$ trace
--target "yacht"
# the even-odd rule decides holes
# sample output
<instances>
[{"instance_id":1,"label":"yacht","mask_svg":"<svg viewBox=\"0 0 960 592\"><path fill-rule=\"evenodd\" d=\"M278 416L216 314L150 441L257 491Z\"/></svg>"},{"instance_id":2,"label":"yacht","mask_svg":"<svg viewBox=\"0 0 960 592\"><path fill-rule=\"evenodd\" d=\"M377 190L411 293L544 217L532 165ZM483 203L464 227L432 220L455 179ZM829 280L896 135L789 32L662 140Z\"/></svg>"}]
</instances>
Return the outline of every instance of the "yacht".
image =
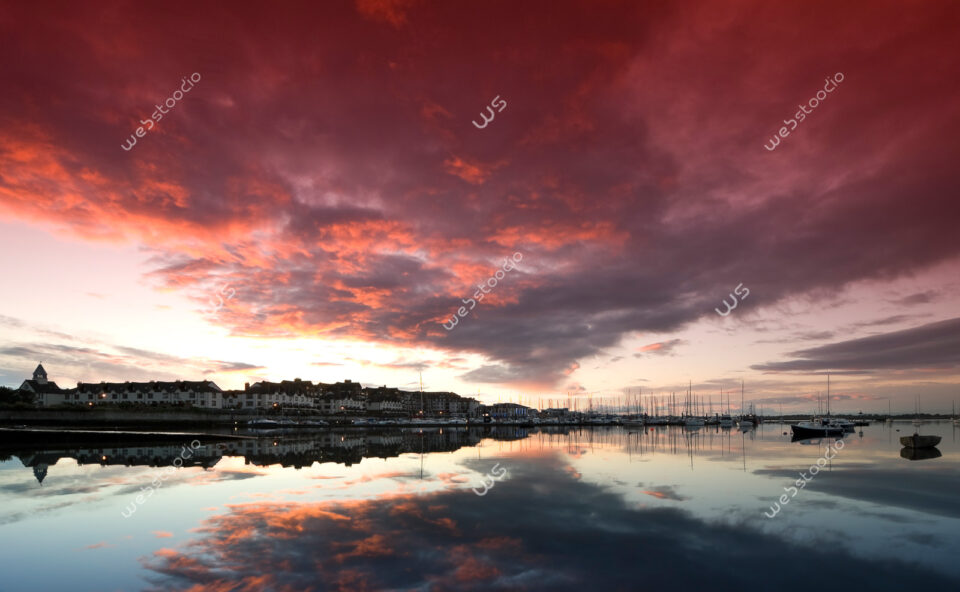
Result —
<instances>
[{"instance_id":1,"label":"yacht","mask_svg":"<svg viewBox=\"0 0 960 592\"><path fill-rule=\"evenodd\" d=\"M833 418L829 417L824 419L832 425L842 428L844 432L851 433L855 432L855 423L847 419L843 418Z\"/></svg>"},{"instance_id":2,"label":"yacht","mask_svg":"<svg viewBox=\"0 0 960 592\"><path fill-rule=\"evenodd\" d=\"M828 373L827 378L827 394L826 398L827 406L827 417L815 417L810 421L800 422L790 427L795 438L812 438L830 436L842 436L846 433L850 433L854 432L854 428L853 423L848 420L841 418L830 418L830 377Z\"/></svg>"},{"instance_id":3,"label":"yacht","mask_svg":"<svg viewBox=\"0 0 960 592\"><path fill-rule=\"evenodd\" d=\"M814 418L813 420L801 422L791 426L794 437L805 439L832 436L843 436L845 432L845 428L840 425L834 425L829 418Z\"/></svg>"},{"instance_id":4,"label":"yacht","mask_svg":"<svg viewBox=\"0 0 960 592\"><path fill-rule=\"evenodd\" d=\"M725 428L729 428L733 426L733 418L728 414L726 413L721 415L719 419L719 423L720 427Z\"/></svg>"}]
</instances>

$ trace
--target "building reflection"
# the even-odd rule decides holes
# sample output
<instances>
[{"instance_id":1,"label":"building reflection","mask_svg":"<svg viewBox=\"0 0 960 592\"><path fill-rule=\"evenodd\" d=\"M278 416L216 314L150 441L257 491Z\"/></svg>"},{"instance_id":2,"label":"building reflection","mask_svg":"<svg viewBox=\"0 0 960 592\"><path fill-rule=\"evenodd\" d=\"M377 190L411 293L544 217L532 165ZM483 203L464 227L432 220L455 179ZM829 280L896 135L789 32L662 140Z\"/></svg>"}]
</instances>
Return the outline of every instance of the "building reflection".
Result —
<instances>
[{"instance_id":1,"label":"building reflection","mask_svg":"<svg viewBox=\"0 0 960 592\"><path fill-rule=\"evenodd\" d=\"M188 458L184 454L182 467L212 468L224 457L243 457L247 465L307 468L315 463L335 463L350 466L368 458L388 459L410 453L452 452L464 447L476 446L484 439L504 441L522 440L530 436L531 430L517 426L497 426L478 428L425 428L382 430L327 430L317 433L277 432L239 439L231 438L205 440ZM81 445L59 443L0 446L0 457L17 457L25 467L32 469L38 482L42 483L49 470L62 459L72 459L79 465L164 467L173 465L189 445L189 441L173 444L169 443L118 442L113 436L107 442L89 438ZM553 428L552 432L559 433L563 429Z\"/></svg>"},{"instance_id":2,"label":"building reflection","mask_svg":"<svg viewBox=\"0 0 960 592\"><path fill-rule=\"evenodd\" d=\"M223 457L243 457L246 464L263 467L276 465L298 469L318 463L333 463L351 466L367 458L388 459L411 453L452 452L464 447L475 447L485 440L495 442L560 449L575 455L593 446L616 447L631 455L641 456L663 454L688 456L692 465L696 456L735 456L745 464L747 443L764 437L757 432L708 428L694 431L674 426L649 427L632 430L617 428L501 425L472 428L441 427L369 429L330 429L317 432L287 431L251 432L252 436L208 436L189 458L183 459L183 467L213 468ZM80 465L165 467L174 464L190 442L163 442L123 441L114 434L101 441L90 435L80 444L61 442L0 445L0 457L17 456L25 467L33 469L38 482L42 482L50 468L61 459L72 459Z\"/></svg>"}]
</instances>

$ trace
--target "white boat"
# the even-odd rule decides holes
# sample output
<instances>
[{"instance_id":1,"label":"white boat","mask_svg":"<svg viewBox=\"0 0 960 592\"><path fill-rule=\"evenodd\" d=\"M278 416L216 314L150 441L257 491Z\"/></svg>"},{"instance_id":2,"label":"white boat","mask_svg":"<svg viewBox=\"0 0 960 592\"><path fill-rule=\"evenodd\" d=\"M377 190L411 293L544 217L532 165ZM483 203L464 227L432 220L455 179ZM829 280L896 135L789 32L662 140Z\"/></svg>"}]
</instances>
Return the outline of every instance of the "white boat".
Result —
<instances>
[{"instance_id":1,"label":"white boat","mask_svg":"<svg viewBox=\"0 0 960 592\"><path fill-rule=\"evenodd\" d=\"M326 426L330 424L322 420L317 419L315 420L304 420L300 422L300 425L305 426Z\"/></svg>"},{"instance_id":2,"label":"white boat","mask_svg":"<svg viewBox=\"0 0 960 592\"><path fill-rule=\"evenodd\" d=\"M719 419L719 423L720 427L725 428L729 428L733 426L733 421L732 417L728 414L722 414Z\"/></svg>"},{"instance_id":3,"label":"white boat","mask_svg":"<svg viewBox=\"0 0 960 592\"><path fill-rule=\"evenodd\" d=\"M705 424L704 419L699 417L686 417L684 424L687 427L703 427Z\"/></svg>"},{"instance_id":4,"label":"white boat","mask_svg":"<svg viewBox=\"0 0 960 592\"><path fill-rule=\"evenodd\" d=\"M854 422L844 418L826 418L826 421L835 426L842 428L845 432L852 433L855 431L855 426Z\"/></svg>"},{"instance_id":5,"label":"white boat","mask_svg":"<svg viewBox=\"0 0 960 592\"><path fill-rule=\"evenodd\" d=\"M247 427L260 428L264 428L279 427L281 424L277 421L272 419L264 418L257 418L247 422Z\"/></svg>"}]
</instances>

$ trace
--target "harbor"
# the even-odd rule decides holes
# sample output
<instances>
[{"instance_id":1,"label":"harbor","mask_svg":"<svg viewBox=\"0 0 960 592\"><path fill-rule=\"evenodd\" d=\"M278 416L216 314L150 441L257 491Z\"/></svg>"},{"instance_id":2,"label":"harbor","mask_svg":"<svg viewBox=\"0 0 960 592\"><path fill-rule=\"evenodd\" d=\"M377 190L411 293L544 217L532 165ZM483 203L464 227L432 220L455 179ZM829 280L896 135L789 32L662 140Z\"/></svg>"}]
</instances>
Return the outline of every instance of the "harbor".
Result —
<instances>
[{"instance_id":1,"label":"harbor","mask_svg":"<svg viewBox=\"0 0 960 592\"><path fill-rule=\"evenodd\" d=\"M441 549L453 543L482 552L487 564L506 574L521 575L510 554L488 549L492 535L511 537L513 553L538 553L523 565L566 563L561 573L611 590L626 585L610 563L627 559L652 536L663 549L664 571L652 573L649 582L667 584L674 579L668 566L681 566L696 545L726 545L732 553L723 568L737 573L765 557L759 576L771 578L794 562L820 556L806 540L845 517L845 543L833 551L833 561L852 577L881 590L890 582L912 581L947 587L960 578L950 550L960 543L960 509L953 496L960 483L960 429L947 420L924 424L925 431L942 437L939 457L915 460L900 456L899 434L913 429L912 421L877 422L842 437L793 442L788 424L766 421L747 431L708 425L692 431L685 426L406 426L355 428L328 427L263 436L241 429L238 436L210 433L189 459L180 461L189 433L182 442L136 442L111 439L68 444L11 442L4 437L0 452L0 489L16 492L0 514L9 532L30 541L41 521L53 519L71 535L47 543L52 553L81 553L83 564L75 564L79 592L98 590L96 573L105 571L125 589L136 589L144 578L167 585L204 576L205 569L181 571L179 553L154 555L155 548L181 544L209 550L251 527L280 545L308 540L317 561L333 566L339 545L358 543L369 536L351 526L362 518L390 548L414 536L420 549ZM794 499L771 519L764 516L772 499L840 441L845 444ZM219 576L250 577L268 561L241 544L222 548L229 560L218 566ZM579 551L571 558L568 547L545 542L573 529L577 536L616 536L617 545L598 553ZM388 576L413 585L422 578L448 578L470 560L463 557L452 563L426 561L418 574ZM390 565L390 555L364 554L348 560L352 567L383 575ZM473 490L496 463L506 473L482 498ZM133 498L159 474L171 476L138 505ZM114 533L89 531L90 520L120 524ZM944 544L933 549L914 535L921 527ZM9 549L0 562L31 562L18 549ZM38 491L61 498L58 508L46 510ZM313 569L289 572L293 580L318 577ZM47 575L33 571L34 589L44 589ZM710 574L690 577L691 585L709 585ZM878 541L899 535L904 540L894 548Z\"/></svg>"}]
</instances>

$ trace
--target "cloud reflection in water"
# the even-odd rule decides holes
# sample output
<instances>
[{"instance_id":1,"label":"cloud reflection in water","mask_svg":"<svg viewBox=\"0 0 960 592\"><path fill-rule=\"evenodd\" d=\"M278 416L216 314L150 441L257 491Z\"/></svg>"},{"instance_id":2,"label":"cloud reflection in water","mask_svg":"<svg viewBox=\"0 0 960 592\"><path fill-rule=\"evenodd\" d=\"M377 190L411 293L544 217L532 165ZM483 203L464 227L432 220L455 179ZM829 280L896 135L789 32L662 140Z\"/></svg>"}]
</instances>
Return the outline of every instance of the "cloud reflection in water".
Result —
<instances>
[{"instance_id":1,"label":"cloud reflection in water","mask_svg":"<svg viewBox=\"0 0 960 592\"><path fill-rule=\"evenodd\" d=\"M458 590L632 590L648 586L722 587L747 580L772 583L791 573L816 574L817 588L827 590L854 582L862 589L883 590L923 586L951 588L957 583L912 563L854 557L839 546L804 547L758 531L747 524L708 523L676 508L642 509L603 487L575 478L558 455L511 458L511 476L486 497L477 497L468 490L448 489L425 495L391 494L377 499L313 503L263 503L229 506L230 512L207 519L199 530L201 537L177 549L163 549L144 561L156 590Z\"/></svg>"}]
</instances>

